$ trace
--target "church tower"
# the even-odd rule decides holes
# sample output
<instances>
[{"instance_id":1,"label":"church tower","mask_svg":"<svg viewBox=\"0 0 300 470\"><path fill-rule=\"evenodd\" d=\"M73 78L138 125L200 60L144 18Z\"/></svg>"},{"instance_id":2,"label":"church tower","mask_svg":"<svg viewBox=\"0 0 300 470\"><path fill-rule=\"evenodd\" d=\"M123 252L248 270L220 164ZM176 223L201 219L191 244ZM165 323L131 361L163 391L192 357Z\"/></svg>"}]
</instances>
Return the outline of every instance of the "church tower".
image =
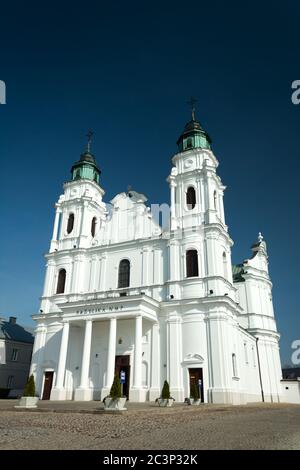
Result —
<instances>
[{"instance_id":1,"label":"church tower","mask_svg":"<svg viewBox=\"0 0 300 470\"><path fill-rule=\"evenodd\" d=\"M100 176L101 172L91 151L91 141L92 133L89 133L87 148L78 161L73 164L71 171L71 179L64 184L64 193L57 202L53 233L50 245L44 291L44 296L48 297L54 294L81 292L87 290L90 280L86 274L91 272L90 266L86 265L91 262L86 259L86 249L93 246L95 242L95 237L101 229L106 216L106 206L102 200L104 192L100 185ZM42 301L41 309L46 312L52 309L47 301Z\"/></svg>"},{"instance_id":2,"label":"church tower","mask_svg":"<svg viewBox=\"0 0 300 470\"><path fill-rule=\"evenodd\" d=\"M235 295L232 285L231 252L232 241L229 237L224 215L223 196L225 188L216 172L218 162L211 148L212 141L195 117L194 101L192 101L192 118L186 125L177 142L179 152L172 159L174 166L168 179L171 193L171 223L170 246L170 295L174 298L188 298L194 295L201 297L217 295L218 296L227 295L234 299ZM188 281L180 286L178 281Z\"/></svg>"},{"instance_id":3,"label":"church tower","mask_svg":"<svg viewBox=\"0 0 300 470\"><path fill-rule=\"evenodd\" d=\"M191 119L186 125L177 142L178 152L172 157L173 167L168 178L171 194L171 221L169 245L169 302L166 306L169 344L170 367L169 376L171 392L176 399L181 400L190 380L189 375L193 367L202 371L202 380L209 386L206 391L210 401L224 403L232 402L241 393L236 390L237 385L230 378L235 347L239 348L237 311L239 308L236 302L236 290L233 284L231 262L231 248L233 243L229 235L224 216L223 197L225 187L217 173L218 161L212 150L212 142L208 134L196 119L193 99ZM237 345L230 347L230 336L236 336ZM182 375L176 373L180 368L184 369ZM182 345L180 352L178 344Z\"/></svg>"}]
</instances>

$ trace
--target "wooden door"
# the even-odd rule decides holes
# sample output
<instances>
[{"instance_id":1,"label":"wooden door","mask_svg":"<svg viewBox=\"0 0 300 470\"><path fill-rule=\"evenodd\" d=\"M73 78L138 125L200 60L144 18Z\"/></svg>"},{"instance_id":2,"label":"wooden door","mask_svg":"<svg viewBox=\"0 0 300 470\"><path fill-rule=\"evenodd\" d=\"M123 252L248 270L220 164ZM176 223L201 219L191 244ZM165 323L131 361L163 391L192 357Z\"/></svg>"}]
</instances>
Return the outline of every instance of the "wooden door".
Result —
<instances>
[{"instance_id":1,"label":"wooden door","mask_svg":"<svg viewBox=\"0 0 300 470\"><path fill-rule=\"evenodd\" d=\"M54 371L44 372L44 386L42 400L49 400L50 398L51 391L53 382L53 377Z\"/></svg>"},{"instance_id":2,"label":"wooden door","mask_svg":"<svg viewBox=\"0 0 300 470\"><path fill-rule=\"evenodd\" d=\"M115 374L117 374L120 378L121 371L125 371L125 382L123 385L123 395L127 397L127 400L129 400L129 396L130 376L130 363L129 365L130 360L130 356L129 355L125 355L123 356L116 356L115 363Z\"/></svg>"},{"instance_id":3,"label":"wooden door","mask_svg":"<svg viewBox=\"0 0 300 470\"><path fill-rule=\"evenodd\" d=\"M203 373L202 368L196 368L192 369L189 369L189 374L190 390L191 390L192 385L194 382L199 390L199 394L201 399L202 404L204 402L203 381Z\"/></svg>"}]
</instances>

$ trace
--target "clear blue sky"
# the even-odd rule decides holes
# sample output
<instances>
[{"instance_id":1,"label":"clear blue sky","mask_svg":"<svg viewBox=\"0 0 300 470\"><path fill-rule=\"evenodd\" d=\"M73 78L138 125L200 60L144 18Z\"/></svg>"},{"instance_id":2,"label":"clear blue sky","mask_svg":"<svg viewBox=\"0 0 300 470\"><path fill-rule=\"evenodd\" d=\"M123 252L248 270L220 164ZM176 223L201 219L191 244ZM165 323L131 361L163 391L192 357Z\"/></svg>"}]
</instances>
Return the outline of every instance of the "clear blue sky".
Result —
<instances>
[{"instance_id":1,"label":"clear blue sky","mask_svg":"<svg viewBox=\"0 0 300 470\"><path fill-rule=\"evenodd\" d=\"M130 185L147 195L150 203L169 202L169 191L165 179L169 172L177 138L190 115L186 103L191 94L198 98L197 116L213 140L213 149L220 163L219 173L227 189L225 195L226 218L234 245L232 262L237 263L250 256L250 247L261 230L268 244L276 316L281 336L282 362L290 362L292 340L300 338L299 281L299 139L300 107L291 103L291 81L300 79L299 42L300 7L297 1L273 2L162 2L61 2L27 2L1 3L0 78L7 84L7 105L0 105L1 204L0 315L16 315L21 322L31 325L30 315L37 312L44 279L44 253L48 250L54 218L54 204L62 190L62 183L68 179L71 165L79 156L85 145L85 134L91 127L95 132L93 151L102 170L102 183L107 201Z\"/></svg>"}]
</instances>

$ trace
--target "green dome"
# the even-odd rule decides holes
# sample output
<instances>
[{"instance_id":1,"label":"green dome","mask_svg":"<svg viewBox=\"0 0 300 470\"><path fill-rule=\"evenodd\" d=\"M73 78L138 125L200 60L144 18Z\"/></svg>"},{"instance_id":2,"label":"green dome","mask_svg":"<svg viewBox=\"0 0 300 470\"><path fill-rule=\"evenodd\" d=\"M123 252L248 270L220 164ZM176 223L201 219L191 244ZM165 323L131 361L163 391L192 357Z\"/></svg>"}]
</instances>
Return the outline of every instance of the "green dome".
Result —
<instances>
[{"instance_id":1,"label":"green dome","mask_svg":"<svg viewBox=\"0 0 300 470\"><path fill-rule=\"evenodd\" d=\"M194 119L190 120L185 126L184 130L180 136L177 142L178 147L180 152L186 151L195 148L202 148L211 149L211 144L212 142L208 134L204 131L199 122Z\"/></svg>"},{"instance_id":2,"label":"green dome","mask_svg":"<svg viewBox=\"0 0 300 470\"><path fill-rule=\"evenodd\" d=\"M101 172L97 165L94 157L89 151L85 151L81 156L79 161L75 163L72 167L71 172L72 176L72 180L84 179L88 179L93 181L99 184L99 180Z\"/></svg>"}]
</instances>

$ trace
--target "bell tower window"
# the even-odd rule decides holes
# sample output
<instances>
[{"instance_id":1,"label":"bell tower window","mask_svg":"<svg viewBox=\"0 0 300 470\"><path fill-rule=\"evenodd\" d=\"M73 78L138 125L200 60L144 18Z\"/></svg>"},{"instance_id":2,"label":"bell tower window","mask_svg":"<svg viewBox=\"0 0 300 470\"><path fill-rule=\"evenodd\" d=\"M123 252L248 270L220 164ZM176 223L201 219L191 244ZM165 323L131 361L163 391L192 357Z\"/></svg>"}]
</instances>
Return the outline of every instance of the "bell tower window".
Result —
<instances>
[{"instance_id":1,"label":"bell tower window","mask_svg":"<svg viewBox=\"0 0 300 470\"><path fill-rule=\"evenodd\" d=\"M96 230L97 218L95 217L93 217L91 225L91 234L93 238L94 238Z\"/></svg>"},{"instance_id":2,"label":"bell tower window","mask_svg":"<svg viewBox=\"0 0 300 470\"><path fill-rule=\"evenodd\" d=\"M188 250L186 253L186 277L196 277L199 275L198 272L198 254L197 250Z\"/></svg>"},{"instance_id":3,"label":"bell tower window","mask_svg":"<svg viewBox=\"0 0 300 470\"><path fill-rule=\"evenodd\" d=\"M215 190L213 195L214 201L214 209L217 210L217 193Z\"/></svg>"},{"instance_id":4,"label":"bell tower window","mask_svg":"<svg viewBox=\"0 0 300 470\"><path fill-rule=\"evenodd\" d=\"M74 223L74 214L73 213L69 214L69 216L67 226L67 233L69 234L73 231Z\"/></svg>"},{"instance_id":5,"label":"bell tower window","mask_svg":"<svg viewBox=\"0 0 300 470\"><path fill-rule=\"evenodd\" d=\"M65 269L61 269L59 272L58 277L57 287L56 294L60 294L64 293L65 289L66 274L66 270Z\"/></svg>"},{"instance_id":6,"label":"bell tower window","mask_svg":"<svg viewBox=\"0 0 300 470\"><path fill-rule=\"evenodd\" d=\"M196 204L196 193L194 187L190 186L187 190L186 197L186 202L188 210L193 210Z\"/></svg>"},{"instance_id":7,"label":"bell tower window","mask_svg":"<svg viewBox=\"0 0 300 470\"><path fill-rule=\"evenodd\" d=\"M192 148L193 144L193 142L192 138L188 138L187 140L186 147L188 148Z\"/></svg>"}]
</instances>

